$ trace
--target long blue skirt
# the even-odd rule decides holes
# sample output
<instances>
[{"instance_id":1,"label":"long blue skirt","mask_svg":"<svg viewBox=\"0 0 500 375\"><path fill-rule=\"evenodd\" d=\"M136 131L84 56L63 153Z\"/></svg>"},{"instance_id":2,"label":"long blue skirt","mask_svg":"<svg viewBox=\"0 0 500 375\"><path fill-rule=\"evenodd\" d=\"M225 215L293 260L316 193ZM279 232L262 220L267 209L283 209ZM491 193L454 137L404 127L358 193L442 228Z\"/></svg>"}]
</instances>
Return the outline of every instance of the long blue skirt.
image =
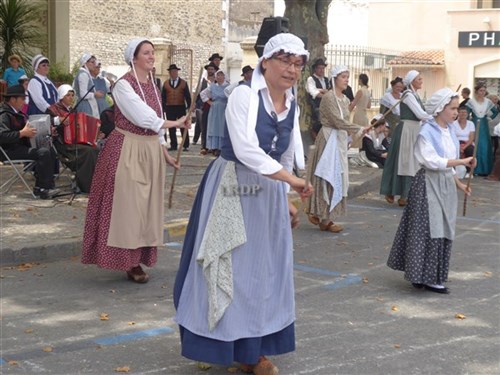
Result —
<instances>
[{"instance_id":1,"label":"long blue skirt","mask_svg":"<svg viewBox=\"0 0 500 375\"><path fill-rule=\"evenodd\" d=\"M177 310L176 321L179 322L182 350L182 355L193 360L224 365L229 365L234 362L249 364L256 364L261 355L275 355L289 352L295 349L293 285L293 266L291 233L286 195L281 183L248 171L245 167L237 164L238 183L248 183L249 179L256 179L263 187L262 197L242 197L242 206L247 236L247 243L232 251L233 269L234 296L232 303L214 330L219 332L203 332L207 306L204 283L195 260L211 206L214 193L218 185L225 160L219 158L210 164L201 182L190 217L174 289L174 304ZM260 285L264 285L262 290L258 290L246 288L246 284ZM272 316L269 320L263 320L257 317ZM188 329L185 325L192 325L195 329ZM259 336L253 332L266 332ZM272 191L269 197L265 191ZM182 299L185 306L179 306ZM179 316L181 309L185 315ZM270 189L272 185L278 189ZM183 326L182 321L188 322ZM278 319L273 317L282 316Z\"/></svg>"}]
</instances>

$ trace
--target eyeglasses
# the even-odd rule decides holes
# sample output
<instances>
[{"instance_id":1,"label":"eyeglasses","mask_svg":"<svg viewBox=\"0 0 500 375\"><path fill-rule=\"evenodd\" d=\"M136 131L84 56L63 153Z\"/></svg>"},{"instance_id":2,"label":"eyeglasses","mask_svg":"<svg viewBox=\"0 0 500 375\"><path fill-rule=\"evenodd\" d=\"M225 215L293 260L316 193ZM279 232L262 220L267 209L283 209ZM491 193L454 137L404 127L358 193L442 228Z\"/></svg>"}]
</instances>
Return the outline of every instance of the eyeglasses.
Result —
<instances>
[{"instance_id":1,"label":"eyeglasses","mask_svg":"<svg viewBox=\"0 0 500 375\"><path fill-rule=\"evenodd\" d=\"M280 68L287 69L291 66L293 66L296 71L301 71L304 69L304 65L303 61L299 62L293 62L288 58L284 58L276 56L277 57L273 57L273 59L279 61Z\"/></svg>"}]
</instances>

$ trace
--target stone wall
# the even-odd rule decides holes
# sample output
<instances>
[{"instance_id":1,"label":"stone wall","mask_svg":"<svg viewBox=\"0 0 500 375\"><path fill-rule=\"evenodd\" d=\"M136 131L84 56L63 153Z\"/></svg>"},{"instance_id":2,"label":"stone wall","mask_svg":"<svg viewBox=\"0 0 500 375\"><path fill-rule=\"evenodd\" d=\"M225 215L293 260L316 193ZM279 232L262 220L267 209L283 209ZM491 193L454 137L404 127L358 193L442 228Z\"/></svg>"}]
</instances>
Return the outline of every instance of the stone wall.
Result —
<instances>
[{"instance_id":1,"label":"stone wall","mask_svg":"<svg viewBox=\"0 0 500 375\"><path fill-rule=\"evenodd\" d=\"M200 67L206 64L209 56L215 52L223 53L222 39L224 32L221 25L224 14L221 8L221 0L191 0L187 1L169 0L70 0L69 14L70 22L70 66L74 65L85 51L92 52L105 66L124 65L123 54L127 42L134 37L163 38L170 40L175 47L193 49L193 74L197 75ZM160 75L166 75L164 70Z\"/></svg>"}]
</instances>

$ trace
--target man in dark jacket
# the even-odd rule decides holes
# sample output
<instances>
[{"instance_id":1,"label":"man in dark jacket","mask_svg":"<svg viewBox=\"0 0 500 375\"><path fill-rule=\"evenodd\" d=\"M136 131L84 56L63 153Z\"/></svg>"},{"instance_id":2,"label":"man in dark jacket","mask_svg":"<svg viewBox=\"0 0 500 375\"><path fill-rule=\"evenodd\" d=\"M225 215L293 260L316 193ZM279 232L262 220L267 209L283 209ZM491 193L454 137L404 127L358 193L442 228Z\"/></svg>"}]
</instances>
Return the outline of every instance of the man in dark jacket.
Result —
<instances>
[{"instance_id":1,"label":"man in dark jacket","mask_svg":"<svg viewBox=\"0 0 500 375\"><path fill-rule=\"evenodd\" d=\"M43 199L47 199L51 198L59 192L55 188L53 170L55 162L55 155L52 150L44 147L38 148L31 147L30 138L34 137L37 131L27 123L25 115L20 111L25 101L25 93L23 85L16 85L8 88L5 96L4 94L5 102L0 105L0 144L10 159L27 159L36 160L35 167L35 176L36 180L34 190L34 194ZM3 162L6 158L1 153L0 158Z\"/></svg>"}]
</instances>

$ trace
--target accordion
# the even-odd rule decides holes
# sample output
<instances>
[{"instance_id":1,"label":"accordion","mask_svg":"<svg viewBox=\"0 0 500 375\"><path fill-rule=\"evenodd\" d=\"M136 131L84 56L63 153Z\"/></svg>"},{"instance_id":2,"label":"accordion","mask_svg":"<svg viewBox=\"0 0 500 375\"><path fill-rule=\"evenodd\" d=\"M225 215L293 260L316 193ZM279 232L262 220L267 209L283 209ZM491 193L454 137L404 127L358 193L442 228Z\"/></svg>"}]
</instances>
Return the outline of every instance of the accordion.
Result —
<instances>
[{"instance_id":1,"label":"accordion","mask_svg":"<svg viewBox=\"0 0 500 375\"><path fill-rule=\"evenodd\" d=\"M96 148L101 121L99 119L89 116L84 113L71 113L68 117L68 121L64 125L64 144L82 144L89 145Z\"/></svg>"}]
</instances>

